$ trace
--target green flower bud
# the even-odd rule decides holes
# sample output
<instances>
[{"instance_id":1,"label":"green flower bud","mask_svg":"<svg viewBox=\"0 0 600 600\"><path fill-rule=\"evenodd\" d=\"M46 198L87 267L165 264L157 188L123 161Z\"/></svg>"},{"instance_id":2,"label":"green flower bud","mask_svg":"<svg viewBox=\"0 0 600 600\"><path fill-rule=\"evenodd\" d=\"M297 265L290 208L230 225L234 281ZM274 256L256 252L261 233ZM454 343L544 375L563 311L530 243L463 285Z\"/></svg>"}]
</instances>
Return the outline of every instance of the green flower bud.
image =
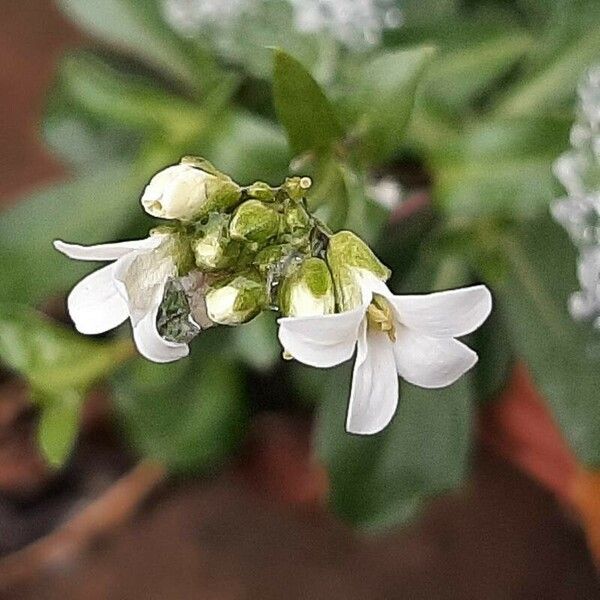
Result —
<instances>
[{"instance_id":1,"label":"green flower bud","mask_svg":"<svg viewBox=\"0 0 600 600\"><path fill-rule=\"evenodd\" d=\"M340 310L344 311L353 309L362 302L360 283L361 271L369 271L384 282L389 278L391 271L379 261L368 245L352 232L348 231L342 231L332 235L329 239L326 256L332 274L335 287L336 301Z\"/></svg>"},{"instance_id":2,"label":"green flower bud","mask_svg":"<svg viewBox=\"0 0 600 600\"><path fill-rule=\"evenodd\" d=\"M207 292L205 298L207 313L210 320L217 324L233 326L245 323L257 316L267 306L267 296L265 283L256 271L247 271L221 281L210 288Z\"/></svg>"},{"instance_id":3,"label":"green flower bud","mask_svg":"<svg viewBox=\"0 0 600 600\"><path fill-rule=\"evenodd\" d=\"M335 301L333 279L325 261L313 257L304 261L294 269L284 280L279 291L279 303L282 314L296 317L329 314L335 312Z\"/></svg>"},{"instance_id":4,"label":"green flower bud","mask_svg":"<svg viewBox=\"0 0 600 600\"><path fill-rule=\"evenodd\" d=\"M234 264L240 253L240 244L230 238L229 233L230 215L219 213L211 213L207 219L196 226L196 230L191 241L191 246L194 256L196 266L205 271L211 271L229 268Z\"/></svg>"},{"instance_id":5,"label":"green flower bud","mask_svg":"<svg viewBox=\"0 0 600 600\"><path fill-rule=\"evenodd\" d=\"M240 205L235 211L232 218L229 229L231 238L237 240L253 244L257 248L265 244L279 233L281 222L281 217L276 211L258 200L248 200Z\"/></svg>"},{"instance_id":6,"label":"green flower bud","mask_svg":"<svg viewBox=\"0 0 600 600\"><path fill-rule=\"evenodd\" d=\"M275 198L275 192L271 186L266 183L258 181L249 186L246 190L247 195L253 198L260 200L264 202L272 202Z\"/></svg>"},{"instance_id":7,"label":"green flower bud","mask_svg":"<svg viewBox=\"0 0 600 600\"><path fill-rule=\"evenodd\" d=\"M217 171L208 162L201 159L194 159L185 157L181 164L171 166L161 171L154 176L146 187L141 199L142 204L146 212L156 217L167 219L176 219L182 221L191 221L205 216L214 211L226 211L237 205L241 197L241 188L227 176Z\"/></svg>"},{"instance_id":8,"label":"green flower bud","mask_svg":"<svg viewBox=\"0 0 600 600\"><path fill-rule=\"evenodd\" d=\"M281 265L291 264L299 254L296 247L288 243L268 246L261 250L256 254L252 263L263 277L267 277L273 270Z\"/></svg>"},{"instance_id":9,"label":"green flower bud","mask_svg":"<svg viewBox=\"0 0 600 600\"><path fill-rule=\"evenodd\" d=\"M283 219L286 232L293 234L299 231L305 231L310 228L311 220L309 215L301 202L290 199L285 199L283 207Z\"/></svg>"},{"instance_id":10,"label":"green flower bud","mask_svg":"<svg viewBox=\"0 0 600 600\"><path fill-rule=\"evenodd\" d=\"M290 198L298 200L304 197L312 185L312 180L308 177L293 177L286 179L282 187L287 193Z\"/></svg>"}]
</instances>

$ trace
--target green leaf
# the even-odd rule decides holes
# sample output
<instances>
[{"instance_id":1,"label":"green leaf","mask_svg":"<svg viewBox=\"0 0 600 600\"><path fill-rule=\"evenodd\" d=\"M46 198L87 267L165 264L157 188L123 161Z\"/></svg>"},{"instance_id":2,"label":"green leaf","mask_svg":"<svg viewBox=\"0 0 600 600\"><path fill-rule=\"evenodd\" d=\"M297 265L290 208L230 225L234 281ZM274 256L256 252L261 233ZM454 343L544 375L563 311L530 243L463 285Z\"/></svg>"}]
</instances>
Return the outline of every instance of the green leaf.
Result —
<instances>
[{"instance_id":1,"label":"green leaf","mask_svg":"<svg viewBox=\"0 0 600 600\"><path fill-rule=\"evenodd\" d=\"M276 314L272 312L263 312L256 318L240 327L235 327L233 331L233 351L249 366L259 371L269 371L276 365L281 358L282 350L277 338L277 331Z\"/></svg>"},{"instance_id":2,"label":"green leaf","mask_svg":"<svg viewBox=\"0 0 600 600\"><path fill-rule=\"evenodd\" d=\"M83 394L68 388L61 393L46 397L40 401L41 407L41 413L38 425L38 443L45 457L51 466L58 468L64 465L74 446L77 437L81 408L83 401Z\"/></svg>"},{"instance_id":3,"label":"green leaf","mask_svg":"<svg viewBox=\"0 0 600 600\"><path fill-rule=\"evenodd\" d=\"M506 35L502 35L441 56L428 70L423 83L423 93L426 100L448 111L461 112L468 108L478 97L487 92L491 85L522 57L532 44L532 39L526 34L516 31Z\"/></svg>"},{"instance_id":4,"label":"green leaf","mask_svg":"<svg viewBox=\"0 0 600 600\"><path fill-rule=\"evenodd\" d=\"M499 395L506 386L513 369L515 360L511 337L506 325L504 315L494 301L494 306L491 314L486 321L473 335L473 349L477 352L479 359L474 370L473 378L477 401L482 404L499 399Z\"/></svg>"},{"instance_id":5,"label":"green leaf","mask_svg":"<svg viewBox=\"0 0 600 600\"><path fill-rule=\"evenodd\" d=\"M349 80L347 95L344 103L354 122L353 137L357 138L357 151L364 160L371 163L379 163L392 157L400 147L401 139L413 109L418 83L435 53L435 48L428 46L421 46L410 49L384 52L365 62Z\"/></svg>"},{"instance_id":6,"label":"green leaf","mask_svg":"<svg viewBox=\"0 0 600 600\"><path fill-rule=\"evenodd\" d=\"M71 108L86 112L91 118L132 129L168 135L176 140L192 137L202 123L204 115L200 107L180 97L161 89L138 75L119 71L90 53L79 53L70 56L63 60L59 75L59 84L71 102Z\"/></svg>"},{"instance_id":7,"label":"green leaf","mask_svg":"<svg viewBox=\"0 0 600 600\"><path fill-rule=\"evenodd\" d=\"M31 308L19 305L0 304L0 361L26 379L31 386L31 397L39 406L41 413L38 428L38 439L42 452L53 467L61 467L68 457L77 436L80 409L87 391L98 381L106 376L133 354L133 348L130 340L98 341L82 337L66 327L55 323Z\"/></svg>"},{"instance_id":8,"label":"green leaf","mask_svg":"<svg viewBox=\"0 0 600 600\"><path fill-rule=\"evenodd\" d=\"M0 215L0 261L4 265L0 275L0 286L2 290L2 299L24 302L37 302L52 294L59 293L75 284L78 278L99 265L70 260L53 248L52 241L58 238L68 241L90 244L115 240L137 220L138 224L144 217L136 202L147 177L124 166L107 165L97 171L68 183L56 184L31 195Z\"/></svg>"},{"instance_id":9,"label":"green leaf","mask_svg":"<svg viewBox=\"0 0 600 600\"><path fill-rule=\"evenodd\" d=\"M295 154L313 151L319 153L328 152L334 143L342 137L343 133L332 106L324 93L308 71L295 59L281 50L275 50L274 67L274 100L278 118L286 130L291 148Z\"/></svg>"},{"instance_id":10,"label":"green leaf","mask_svg":"<svg viewBox=\"0 0 600 600\"><path fill-rule=\"evenodd\" d=\"M232 453L244 434L248 415L239 366L223 353L218 340L219 333L208 330L193 342L191 357L170 364L158 365L139 358L118 375L115 382L115 404L126 433L137 452L144 456L163 462L172 472L185 473L212 470L220 464Z\"/></svg>"},{"instance_id":11,"label":"green leaf","mask_svg":"<svg viewBox=\"0 0 600 600\"><path fill-rule=\"evenodd\" d=\"M160 3L156 0L103 0L99 2L95 0L58 0L58 4L65 14L84 30L104 41L136 56L169 76L177 79L196 92L199 88L209 89L219 78L220 74L213 60L201 49L189 41L180 39L167 25L161 16Z\"/></svg>"},{"instance_id":12,"label":"green leaf","mask_svg":"<svg viewBox=\"0 0 600 600\"><path fill-rule=\"evenodd\" d=\"M545 210L550 200L555 196L556 184L552 171L552 163L568 143L569 121L565 119L545 118L522 118L478 123L462 135L453 147L438 148L434 164L436 197L444 211L451 216L473 218L483 218L492 215L514 218L526 218Z\"/></svg>"},{"instance_id":13,"label":"green leaf","mask_svg":"<svg viewBox=\"0 0 600 600\"><path fill-rule=\"evenodd\" d=\"M511 236L503 239L503 247L510 266L510 273L503 286L497 290L516 351L526 362L542 395L546 398L555 418L571 447L583 463L589 466L600 466L600 428L598 392L600 388L600 358L598 352L598 333L594 331L591 323L577 323L570 318L567 308L568 297L579 288L575 277L576 261L575 251L563 230L551 221L548 216L525 224Z\"/></svg>"},{"instance_id":14,"label":"green leaf","mask_svg":"<svg viewBox=\"0 0 600 600\"><path fill-rule=\"evenodd\" d=\"M258 179L278 186L289 171L290 154L285 139L280 130L267 120L244 110L236 110L235 112L224 116L215 122L215 129L199 153L207 157L222 170L241 183L252 183Z\"/></svg>"},{"instance_id":15,"label":"green leaf","mask_svg":"<svg viewBox=\"0 0 600 600\"><path fill-rule=\"evenodd\" d=\"M565 106L572 102L576 87L585 69L597 63L600 59L600 26L596 25L588 29L585 34L575 36L574 41L570 47L561 53L549 64L544 64L542 69L524 79L523 83L510 91L496 109L497 114L506 116L529 115L535 116L542 112L548 112Z\"/></svg>"},{"instance_id":16,"label":"green leaf","mask_svg":"<svg viewBox=\"0 0 600 600\"><path fill-rule=\"evenodd\" d=\"M53 394L69 389L85 390L97 381L105 376L132 353L131 341L118 340L109 342L102 342L80 336L70 329L51 321L40 313L26 306L0 303L0 360L10 368L26 378L36 392Z\"/></svg>"},{"instance_id":17,"label":"green leaf","mask_svg":"<svg viewBox=\"0 0 600 600\"><path fill-rule=\"evenodd\" d=\"M317 453L328 468L331 485L330 501L335 512L346 521L358 526L378 529L404 523L412 519L424 500L458 485L464 477L470 443L472 409L471 394L468 378L464 378L452 386L441 390L424 390L402 382L400 404L392 423L381 433L370 436L357 436L346 433L344 428L351 370L346 368L333 371L329 383L325 386L317 421Z\"/></svg>"}]
</instances>

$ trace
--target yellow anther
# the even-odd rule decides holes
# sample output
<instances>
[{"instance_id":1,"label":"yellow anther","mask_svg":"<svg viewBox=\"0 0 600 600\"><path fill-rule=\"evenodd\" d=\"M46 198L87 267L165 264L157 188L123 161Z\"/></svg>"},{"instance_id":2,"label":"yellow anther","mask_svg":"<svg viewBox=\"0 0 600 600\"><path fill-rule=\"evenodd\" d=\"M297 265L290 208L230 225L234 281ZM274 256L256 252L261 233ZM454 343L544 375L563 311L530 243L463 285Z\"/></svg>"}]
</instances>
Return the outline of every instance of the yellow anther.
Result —
<instances>
[{"instance_id":1,"label":"yellow anther","mask_svg":"<svg viewBox=\"0 0 600 600\"><path fill-rule=\"evenodd\" d=\"M392 342L396 342L396 333L394 312L388 301L382 296L375 294L372 301L367 310L367 323L369 328L386 333Z\"/></svg>"}]
</instances>

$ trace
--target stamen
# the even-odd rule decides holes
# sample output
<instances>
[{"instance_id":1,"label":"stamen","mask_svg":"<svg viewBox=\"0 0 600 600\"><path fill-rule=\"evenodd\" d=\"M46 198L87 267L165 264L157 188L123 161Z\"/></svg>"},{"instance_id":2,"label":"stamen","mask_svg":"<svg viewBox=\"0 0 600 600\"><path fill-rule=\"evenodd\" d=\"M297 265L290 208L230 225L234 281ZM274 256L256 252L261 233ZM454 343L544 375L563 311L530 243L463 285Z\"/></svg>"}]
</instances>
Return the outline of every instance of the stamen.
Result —
<instances>
[{"instance_id":1,"label":"stamen","mask_svg":"<svg viewBox=\"0 0 600 600\"><path fill-rule=\"evenodd\" d=\"M394 312L388 301L382 296L375 294L372 301L367 310L367 323L369 328L386 333L392 342L396 342L396 332Z\"/></svg>"}]
</instances>

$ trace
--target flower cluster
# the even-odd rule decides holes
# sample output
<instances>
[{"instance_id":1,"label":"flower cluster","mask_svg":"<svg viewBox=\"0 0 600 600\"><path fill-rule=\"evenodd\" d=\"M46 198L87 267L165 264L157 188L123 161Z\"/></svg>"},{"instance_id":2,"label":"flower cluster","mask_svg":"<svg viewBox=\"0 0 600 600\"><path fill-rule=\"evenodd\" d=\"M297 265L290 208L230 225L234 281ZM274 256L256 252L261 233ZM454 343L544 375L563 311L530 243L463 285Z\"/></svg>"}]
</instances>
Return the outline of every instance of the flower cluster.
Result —
<instances>
[{"instance_id":1,"label":"flower cluster","mask_svg":"<svg viewBox=\"0 0 600 600\"><path fill-rule=\"evenodd\" d=\"M202 159L189 157L153 176L140 199L146 212L167 222L152 230L146 239L85 247L56 241L56 248L73 259L115 261L89 275L76 285L68 297L68 310L79 332L97 335L130 319L136 344L141 354L156 362L170 362L188 355L188 343L203 330L216 325L239 326L266 310L280 311L279 336L286 357L324 369L351 359L356 354L347 423L347 431L364 434L382 430L393 416L398 400L398 376L415 385L432 389L449 385L474 365L478 355L455 338L471 333L486 319L491 309L491 295L483 285L432 294L396 296L385 285L391 273L360 238L350 231L332 232L308 211L305 196L311 185L309 177L292 177L276 188L260 181L243 188Z\"/></svg>"},{"instance_id":2,"label":"flower cluster","mask_svg":"<svg viewBox=\"0 0 600 600\"><path fill-rule=\"evenodd\" d=\"M567 197L557 200L552 207L552 213L555 219L564 226L580 253L578 263L578 274L581 290L571 296L569 309L574 319L584 319L595 317L597 326L600 326L600 66L591 69L586 73L578 89L579 99L579 116L571 130L571 149L559 157L554 165L555 173L567 192Z\"/></svg>"},{"instance_id":3,"label":"flower cluster","mask_svg":"<svg viewBox=\"0 0 600 600\"><path fill-rule=\"evenodd\" d=\"M301 33L312 34L326 32L346 47L353 50L361 50L380 43L385 30L398 28L403 23L403 12L394 5L393 0L286 0L292 10L294 28ZM262 9L267 15L276 8L265 0L229 0L225 3L221 0L164 0L162 5L165 18L174 29L188 36L200 31L218 30L221 36L242 20Z\"/></svg>"}]
</instances>

